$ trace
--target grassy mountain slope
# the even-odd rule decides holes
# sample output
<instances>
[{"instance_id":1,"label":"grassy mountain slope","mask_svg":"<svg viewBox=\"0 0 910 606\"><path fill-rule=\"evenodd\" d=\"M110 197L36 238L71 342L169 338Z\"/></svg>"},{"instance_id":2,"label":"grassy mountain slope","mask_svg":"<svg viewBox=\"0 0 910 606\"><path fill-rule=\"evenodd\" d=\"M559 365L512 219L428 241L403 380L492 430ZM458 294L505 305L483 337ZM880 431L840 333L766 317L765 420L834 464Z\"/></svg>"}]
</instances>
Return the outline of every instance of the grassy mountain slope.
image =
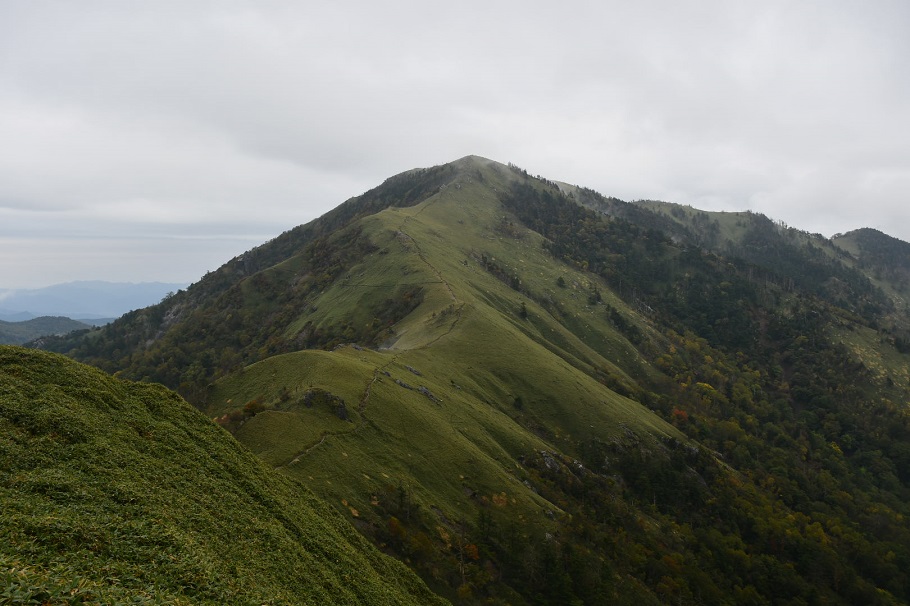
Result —
<instances>
[{"instance_id":1,"label":"grassy mountain slope","mask_svg":"<svg viewBox=\"0 0 910 606\"><path fill-rule=\"evenodd\" d=\"M475 520L480 503L498 501L503 512L536 528L554 528L553 516L562 515L559 506L536 493L520 460L531 454L559 449L573 453L578 441L620 440L627 432L649 440L684 439L680 432L639 404L604 387L603 379L633 385L630 373L641 374L646 367L638 353L623 336L610 329L607 316L589 307L590 279L579 272L549 263L538 235L503 223L502 211L489 199L490 185L469 176L413 207L383 210L362 222L363 233L377 249L337 278L286 331L285 338L295 341L302 332L336 334L340 324L372 324L370 313L357 318L358 311L376 310L404 286L421 288L421 302L405 318L381 332L378 351L346 346L327 351L308 350L271 357L217 383L208 400L211 415L223 418L247 402L264 409L235 430L237 437L271 464L308 483L334 503L343 503L367 523L378 524L388 500L398 509L399 489L407 491L407 500L427 514L421 525L456 534L459 520ZM562 313L582 329L581 338L534 300L546 296L565 298ZM345 421L327 401L309 406L304 401L312 393L328 393L345 400ZM484 180L511 178L497 169L482 173ZM465 226L455 232L444 226ZM560 276L568 287L556 286Z\"/></svg>"},{"instance_id":2,"label":"grassy mountain slope","mask_svg":"<svg viewBox=\"0 0 910 606\"><path fill-rule=\"evenodd\" d=\"M592 191L531 177L521 170L471 156L446 166L402 174L325 216L233 260L184 293L80 338L50 339L44 344L133 378L158 380L175 387L273 466L313 488L379 546L410 564L435 589L462 603L715 603L719 604L902 603L910 597L903 569L910 565L910 537L902 521L910 512L910 468L907 359L896 334L907 318L895 300L865 275L856 258L828 243L748 214L712 219L604 198Z\"/></svg>"},{"instance_id":3,"label":"grassy mountain slope","mask_svg":"<svg viewBox=\"0 0 910 606\"><path fill-rule=\"evenodd\" d=\"M19 322L12 322L0 321L0 344L13 345L19 345L45 335L58 335L77 330L83 330L87 328L87 324L64 317L49 317L45 316Z\"/></svg>"},{"instance_id":4,"label":"grassy mountain slope","mask_svg":"<svg viewBox=\"0 0 910 606\"><path fill-rule=\"evenodd\" d=\"M408 570L372 549L350 526L298 484L276 474L174 394L159 386L124 382L60 356L4 346L0 350L0 548L0 584L4 589L2 603L76 603L423 604L439 602Z\"/></svg>"}]
</instances>

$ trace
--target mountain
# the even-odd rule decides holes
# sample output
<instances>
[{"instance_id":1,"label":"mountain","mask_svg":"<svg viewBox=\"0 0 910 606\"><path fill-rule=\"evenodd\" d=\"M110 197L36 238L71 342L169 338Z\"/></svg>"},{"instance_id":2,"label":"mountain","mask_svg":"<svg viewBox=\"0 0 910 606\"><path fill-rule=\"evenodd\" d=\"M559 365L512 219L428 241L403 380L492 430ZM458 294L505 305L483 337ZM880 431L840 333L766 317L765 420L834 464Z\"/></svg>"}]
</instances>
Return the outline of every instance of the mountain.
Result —
<instances>
[{"instance_id":1,"label":"mountain","mask_svg":"<svg viewBox=\"0 0 910 606\"><path fill-rule=\"evenodd\" d=\"M845 245L848 239L839 235L832 239L800 230L775 221L759 213L747 212L708 212L663 202L644 201L637 203L673 221L678 235L684 240L726 257L745 261L756 267L775 272L776 276L786 279L817 296L846 308L861 300L886 307L892 306L896 301L888 301L888 292L879 290L870 273L871 265L861 258L858 250ZM901 241L877 232L881 236L897 243ZM850 296L842 296L846 287Z\"/></svg>"},{"instance_id":2,"label":"mountain","mask_svg":"<svg viewBox=\"0 0 910 606\"><path fill-rule=\"evenodd\" d=\"M77 281L35 289L5 290L0 292L0 320L13 321L27 320L39 316L63 316L76 319L93 320L118 317L127 311L143 308L158 302L164 297L187 285L156 282L128 283L119 283L99 281Z\"/></svg>"},{"instance_id":3,"label":"mountain","mask_svg":"<svg viewBox=\"0 0 910 606\"><path fill-rule=\"evenodd\" d=\"M28 312L12 312L0 311L0 321L15 323L27 321L35 318L36 316Z\"/></svg>"},{"instance_id":4,"label":"mountain","mask_svg":"<svg viewBox=\"0 0 910 606\"><path fill-rule=\"evenodd\" d=\"M85 330L90 328L89 324L63 317L41 317L17 322L0 321L0 344L21 344L46 335L62 335L77 330Z\"/></svg>"},{"instance_id":5,"label":"mountain","mask_svg":"<svg viewBox=\"0 0 910 606\"><path fill-rule=\"evenodd\" d=\"M910 534L904 521L910 513L910 359L904 349L910 318L898 284L843 245L751 213L715 215L663 203L629 203L481 158L468 157L443 166L408 171L227 263L184 291L85 335L42 339L38 344L135 380L157 381L178 390L274 468L312 489L381 549L409 564L438 593L458 603L713 604L895 604L910 601Z\"/></svg>"},{"instance_id":6,"label":"mountain","mask_svg":"<svg viewBox=\"0 0 910 606\"><path fill-rule=\"evenodd\" d=\"M858 265L873 278L875 282L905 302L910 295L910 244L873 229L865 228L843 234L839 234L833 237L834 244L850 253L857 261Z\"/></svg>"},{"instance_id":7,"label":"mountain","mask_svg":"<svg viewBox=\"0 0 910 606\"><path fill-rule=\"evenodd\" d=\"M0 350L0 504L0 564L4 603L333 604L441 604L406 567L376 551L343 520L299 484L270 469L175 394L159 386L125 382L57 355L4 346Z\"/></svg>"}]
</instances>

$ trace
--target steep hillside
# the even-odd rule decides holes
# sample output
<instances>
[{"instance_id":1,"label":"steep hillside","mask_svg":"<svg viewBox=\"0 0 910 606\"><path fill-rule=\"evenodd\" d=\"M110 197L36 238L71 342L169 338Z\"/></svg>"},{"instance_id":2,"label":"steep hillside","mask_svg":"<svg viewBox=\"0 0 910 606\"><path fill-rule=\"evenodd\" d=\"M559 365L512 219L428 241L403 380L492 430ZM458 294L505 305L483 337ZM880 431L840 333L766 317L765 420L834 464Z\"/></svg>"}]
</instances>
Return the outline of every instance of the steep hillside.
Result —
<instances>
[{"instance_id":1,"label":"steep hillside","mask_svg":"<svg viewBox=\"0 0 910 606\"><path fill-rule=\"evenodd\" d=\"M837 235L832 239L835 245L851 253L858 261L859 266L885 288L890 290L901 299L906 310L910 296L910 243L904 242L873 229L865 228Z\"/></svg>"},{"instance_id":2,"label":"steep hillside","mask_svg":"<svg viewBox=\"0 0 910 606\"><path fill-rule=\"evenodd\" d=\"M60 356L12 347L0 347L0 568L1 603L284 604L424 604L440 602L402 565L378 553L343 520L299 485L275 473L180 398L159 386L124 382Z\"/></svg>"},{"instance_id":3,"label":"steep hillside","mask_svg":"<svg viewBox=\"0 0 910 606\"><path fill-rule=\"evenodd\" d=\"M850 348L863 363L870 367L887 370L889 375L902 377L907 374L906 359L891 355L894 350L904 355L910 351L910 244L869 228L860 229L828 239L771 220L763 215L749 212L738 213L708 212L670 203L647 201L635 205L652 210L676 224L670 230L677 238L693 243L729 258L745 261L788 289L810 294L839 309L838 314L850 319L833 327L836 338ZM886 345L881 352L867 346L872 335Z\"/></svg>"},{"instance_id":4,"label":"steep hillside","mask_svg":"<svg viewBox=\"0 0 910 606\"><path fill-rule=\"evenodd\" d=\"M404 173L331 212L233 260L181 294L78 338L48 339L42 344L133 378L161 381L183 393L271 465L311 487L379 546L412 566L436 590L462 603L718 603L903 603L910 598L904 570L910 563L910 535L902 521L910 512L909 359L895 336L908 319L897 300L865 274L856 257L831 243L750 214L697 219L660 205L630 204L474 156L444 166Z\"/></svg>"},{"instance_id":5,"label":"steep hillside","mask_svg":"<svg viewBox=\"0 0 910 606\"><path fill-rule=\"evenodd\" d=\"M761 214L749 212L707 212L676 204L648 201L637 204L673 221L680 237L698 246L732 259L740 259L771 273L788 288L804 291L846 310L869 317L881 316L899 307L903 313L899 320L905 320L907 309L906 301L896 301L889 295L895 274L891 274L883 281L877 280L873 270L882 264L874 262L868 253L865 261L848 246L843 245L848 238L830 240L819 234L813 234L776 222ZM879 234L895 243L901 241Z\"/></svg>"},{"instance_id":6,"label":"steep hillside","mask_svg":"<svg viewBox=\"0 0 910 606\"><path fill-rule=\"evenodd\" d=\"M84 323L64 317L39 317L19 322L10 322L0 321L0 344L13 345L18 345L45 335L61 335L74 331L87 329L88 325Z\"/></svg>"}]
</instances>

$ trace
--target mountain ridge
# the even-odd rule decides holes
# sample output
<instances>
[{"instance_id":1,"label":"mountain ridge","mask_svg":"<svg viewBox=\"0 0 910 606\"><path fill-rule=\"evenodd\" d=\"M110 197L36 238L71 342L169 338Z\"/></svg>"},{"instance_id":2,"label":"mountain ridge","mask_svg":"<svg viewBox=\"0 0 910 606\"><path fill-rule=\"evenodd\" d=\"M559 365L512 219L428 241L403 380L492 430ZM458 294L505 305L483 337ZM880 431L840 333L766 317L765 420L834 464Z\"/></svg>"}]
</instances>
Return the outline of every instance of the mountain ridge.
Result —
<instances>
[{"instance_id":1,"label":"mountain ridge","mask_svg":"<svg viewBox=\"0 0 910 606\"><path fill-rule=\"evenodd\" d=\"M884 274L877 282L853 254L759 216L732 216L710 241L714 217L658 211L526 174L521 168L469 156L448 165L402 173L305 226L299 226L230 261L181 293L82 337L45 340L42 344L132 378L159 381L176 388L272 466L311 487L382 548L410 564L437 592L465 603L663 603L773 603L778 601L901 603L910 593L894 561L910 563L910 538L898 522L906 512L909 452L901 446L910 433L905 404L910 382L906 353L907 310ZM870 511L857 503L874 503L886 532L870 531Z\"/></svg>"}]
</instances>

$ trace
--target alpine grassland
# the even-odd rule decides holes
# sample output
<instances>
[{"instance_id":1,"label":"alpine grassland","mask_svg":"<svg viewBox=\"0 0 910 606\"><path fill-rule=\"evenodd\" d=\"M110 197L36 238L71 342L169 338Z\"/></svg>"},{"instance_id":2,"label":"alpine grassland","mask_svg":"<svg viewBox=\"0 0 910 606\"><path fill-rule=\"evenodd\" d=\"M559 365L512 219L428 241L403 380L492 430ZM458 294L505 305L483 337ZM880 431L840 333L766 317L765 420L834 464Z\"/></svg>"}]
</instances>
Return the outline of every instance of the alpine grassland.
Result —
<instances>
[{"instance_id":1,"label":"alpine grassland","mask_svg":"<svg viewBox=\"0 0 910 606\"><path fill-rule=\"evenodd\" d=\"M6 346L0 349L0 550L0 604L414 604L441 603L408 569L375 549L345 521L302 485L271 469L181 398L159 385L126 382L58 355Z\"/></svg>"},{"instance_id":2,"label":"alpine grassland","mask_svg":"<svg viewBox=\"0 0 910 606\"><path fill-rule=\"evenodd\" d=\"M159 382L178 391L206 416L214 436L232 435L306 501L316 499L377 548L411 567L436 594L458 604L900 604L909 602L910 533L905 522L910 513L910 318L906 299L907 249L881 233L861 231L830 240L751 213L709 213L661 202L630 203L473 156L446 165L402 173L323 216L231 260L183 292L86 335L44 339L39 344L133 380Z\"/></svg>"}]
</instances>

